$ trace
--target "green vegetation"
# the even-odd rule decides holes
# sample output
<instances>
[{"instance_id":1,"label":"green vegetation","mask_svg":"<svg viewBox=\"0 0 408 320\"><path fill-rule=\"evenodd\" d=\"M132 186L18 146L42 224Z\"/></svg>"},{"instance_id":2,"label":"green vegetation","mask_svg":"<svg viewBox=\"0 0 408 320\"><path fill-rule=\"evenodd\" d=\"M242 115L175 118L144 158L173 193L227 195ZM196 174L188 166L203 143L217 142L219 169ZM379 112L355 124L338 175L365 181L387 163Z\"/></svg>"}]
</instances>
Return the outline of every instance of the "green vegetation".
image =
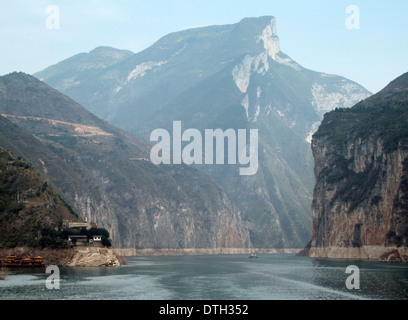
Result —
<instances>
[{"instance_id":1,"label":"green vegetation","mask_svg":"<svg viewBox=\"0 0 408 320\"><path fill-rule=\"evenodd\" d=\"M367 196L374 186L380 173L379 166L372 165L382 160L385 155L408 145L408 91L404 88L408 87L408 76L404 75L393 82L386 88L377 94L359 103L351 109L337 109L327 114L314 138L329 141L327 153L328 165L321 173L319 179L324 179L328 184L335 185L337 191L333 200L340 199L352 204L350 210ZM353 171L351 165L354 161L353 150L348 150L352 144L363 144L370 141L375 144L381 141L383 154L377 159L371 159L371 164L362 172L357 173ZM403 187L408 179L404 176L401 187ZM376 197L371 203L377 203L380 199Z\"/></svg>"},{"instance_id":2,"label":"green vegetation","mask_svg":"<svg viewBox=\"0 0 408 320\"><path fill-rule=\"evenodd\" d=\"M45 182L40 174L32 168L30 164L22 159L17 157L9 151L0 147L0 247L14 248L18 246L37 247L66 248L69 242L60 237L57 230L61 227L61 221L64 219L77 220L77 217L69 210L67 205L53 189L46 180Z\"/></svg>"},{"instance_id":3,"label":"green vegetation","mask_svg":"<svg viewBox=\"0 0 408 320\"><path fill-rule=\"evenodd\" d=\"M87 236L88 240L92 239L94 235L97 235L102 236L102 245L105 247L111 247L112 245L112 241L111 241L109 232L106 229L93 227L88 230L85 228L70 228L72 229L63 230L60 234L61 237L67 240L70 235L82 235Z\"/></svg>"},{"instance_id":4,"label":"green vegetation","mask_svg":"<svg viewBox=\"0 0 408 320\"><path fill-rule=\"evenodd\" d=\"M78 141L79 140L84 138L69 135L53 136L49 135L45 135L44 137L45 139L53 141L62 145L65 147L70 148L74 148Z\"/></svg>"},{"instance_id":5,"label":"green vegetation","mask_svg":"<svg viewBox=\"0 0 408 320\"><path fill-rule=\"evenodd\" d=\"M52 248L66 248L71 246L71 244L68 240L69 236L76 235L83 235L87 237L88 241L92 239L94 235L98 235L102 236L102 240L101 244L105 247L111 247L112 244L109 233L106 229L100 228L92 228L88 230L85 228L76 228L57 230L46 228L41 231L41 237L39 241L39 246L45 248L45 247ZM74 246L77 242L73 241Z\"/></svg>"},{"instance_id":6,"label":"green vegetation","mask_svg":"<svg viewBox=\"0 0 408 320\"><path fill-rule=\"evenodd\" d=\"M227 212L231 215L237 214L227 197L215 183L204 174L195 169L185 166L156 166L148 161L140 160L149 158L149 148L147 143L114 128L94 116L70 99L47 86L42 82L30 76L22 74L13 74L0 78L0 84L7 88L8 95L0 94L0 109L1 113L53 119L77 124L95 126L114 135L112 136L70 137L63 125L52 126L49 122L0 117L0 145L26 158L49 179L48 185L55 186L66 202L58 200L72 216L71 220L77 219L70 207L86 205L90 203L92 207L105 203L104 218L117 222L118 229L109 231L124 235L113 245L122 245L129 242L129 234L138 233L148 236L139 237L133 245L148 248L154 245L155 237L150 229L149 220L157 210L151 203L158 203L168 211L172 213L171 218L177 229L168 228L160 241L160 246L186 246L184 240L180 240L179 235L184 233L185 221L194 215L197 228L203 230L214 229L219 212ZM210 243L215 240L210 232L203 232L195 242ZM137 223L137 216L145 212L152 212L145 225ZM35 95L24 95L20 93L27 87L36 87ZM186 215L176 216L181 208L185 209ZM49 234L48 242L52 242L55 237ZM44 181L37 190L41 192ZM19 97L19 103L12 97ZM50 228L55 229L58 223Z\"/></svg>"},{"instance_id":7,"label":"green vegetation","mask_svg":"<svg viewBox=\"0 0 408 320\"><path fill-rule=\"evenodd\" d=\"M41 230L41 237L38 242L38 246L44 248L68 248L70 245L67 240L67 237L66 239L62 236L62 232L61 231L57 231L53 229L47 228Z\"/></svg>"},{"instance_id":8,"label":"green vegetation","mask_svg":"<svg viewBox=\"0 0 408 320\"><path fill-rule=\"evenodd\" d=\"M119 79L130 74L135 65L125 62L112 65L108 72L116 72L119 78L105 76L106 69L98 68L99 74L91 73L75 61L87 59L86 65L93 65L94 61L90 54L74 57L35 75L47 83L77 100L97 115L148 141L153 129L162 128L171 132L172 120L182 120L183 129L194 128L202 131L212 128L259 129L260 169L255 177L237 177L237 168L232 166L204 166L199 168L211 177L237 206L233 211L240 211L252 232L251 238L253 246L278 246L301 247L310 239L311 221L310 203L313 187L313 161L309 146L305 140L312 124L320 120L320 116L312 89L316 83L322 90L321 94L343 94L345 86L354 85L340 77L324 77L319 73L300 68L291 68L272 59L263 60L264 47L261 41L254 41L271 21L271 17L262 17L255 19L245 19L234 25L210 27L186 30L165 36L147 50L132 57L129 61L148 61L152 55L158 61L168 61L164 66L154 68L143 77L126 82L118 94L114 94ZM159 192L172 201L187 203L192 199L195 215L205 228L213 227L216 219L201 208L209 208L213 211L225 210L225 205L219 201L207 201L206 197L220 200L220 191L209 183L201 183L209 189L196 187L197 179L189 173L178 174L179 179L164 181L162 173L159 177L163 183L155 183L158 179L145 179L151 195ZM242 95L230 72L242 68L248 61L250 69L250 83ZM141 225L123 226L123 235L134 233ZM355 92L363 97L369 94L365 89L355 86ZM145 208L134 209L129 206L127 217L136 212L143 212ZM248 99L248 116L243 106L244 96ZM78 81L78 85L66 88L68 78L70 83ZM115 192L119 190L115 179L115 184L109 191ZM114 139L116 146L120 147L120 140ZM283 59L288 58L280 51L279 56ZM119 221L129 221L120 215ZM349 104L340 100L339 105ZM149 243L143 243L147 248L154 240ZM279 219L279 227L274 230Z\"/></svg>"},{"instance_id":9,"label":"green vegetation","mask_svg":"<svg viewBox=\"0 0 408 320\"><path fill-rule=\"evenodd\" d=\"M325 115L324 121L315 136L316 138L328 136L331 138L333 144L338 151L342 152L347 141L354 141L358 138L366 141L371 135L382 139L384 143L384 152L389 153L397 149L399 143L408 141L408 90L404 89L407 85L406 77L402 76L388 87L377 94L359 103L351 109L343 109L339 108Z\"/></svg>"}]
</instances>

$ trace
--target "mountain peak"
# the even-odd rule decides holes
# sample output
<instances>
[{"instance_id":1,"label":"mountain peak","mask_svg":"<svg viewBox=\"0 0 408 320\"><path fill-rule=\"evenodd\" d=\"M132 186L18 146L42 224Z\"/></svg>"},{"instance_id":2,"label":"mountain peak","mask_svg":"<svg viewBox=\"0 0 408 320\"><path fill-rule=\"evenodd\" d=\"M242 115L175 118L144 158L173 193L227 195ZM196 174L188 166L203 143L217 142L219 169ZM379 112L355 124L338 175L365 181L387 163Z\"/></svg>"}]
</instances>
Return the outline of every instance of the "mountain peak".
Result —
<instances>
[{"instance_id":1,"label":"mountain peak","mask_svg":"<svg viewBox=\"0 0 408 320\"><path fill-rule=\"evenodd\" d=\"M117 49L112 47L106 46L100 46L96 48L89 52L89 54L94 55L103 55L122 56L127 57L134 54L132 51L126 50Z\"/></svg>"},{"instance_id":2,"label":"mountain peak","mask_svg":"<svg viewBox=\"0 0 408 320\"><path fill-rule=\"evenodd\" d=\"M276 22L276 17L271 15L264 15L266 16L254 17L246 17L241 20L238 24L245 24L249 25L250 24L256 25L259 27L263 28L273 20L275 20L275 24Z\"/></svg>"},{"instance_id":3,"label":"mountain peak","mask_svg":"<svg viewBox=\"0 0 408 320\"><path fill-rule=\"evenodd\" d=\"M251 232L254 246L276 247L295 246L310 239L307 231L311 225L311 207L309 201L314 180L309 140L322 120L322 113L336 108L349 107L370 95L364 88L339 76L327 77L317 72L303 68L280 50L276 19L272 15L256 18L246 18L233 24L195 28L168 34L148 48L107 68L97 68L91 75L84 71L82 80L75 78L76 85L64 90L65 84L71 80L65 73L57 70L54 78L45 80L74 98L103 119L148 140L155 129L161 128L171 132L174 121L181 121L184 128L193 128L203 132L207 129L258 129L260 135L259 144L261 169L256 176L248 179L241 179L234 166L199 166L220 185L246 214L245 218ZM73 75L79 68L74 64L70 69Z\"/></svg>"},{"instance_id":4,"label":"mountain peak","mask_svg":"<svg viewBox=\"0 0 408 320\"><path fill-rule=\"evenodd\" d=\"M263 45L262 50L266 51L269 57L276 61L280 59L276 55L281 52L280 49L280 43L279 38L277 34L277 19L273 16L263 16L256 18L246 18L240 21L236 26L240 33L245 35L245 38L255 36L256 43Z\"/></svg>"},{"instance_id":5,"label":"mountain peak","mask_svg":"<svg viewBox=\"0 0 408 320\"><path fill-rule=\"evenodd\" d=\"M391 107L401 108L401 107L405 108L408 103L408 71L391 82L383 89L377 93L362 101L353 107L353 109L359 109L363 108L366 109L383 108L384 106Z\"/></svg>"},{"instance_id":6,"label":"mountain peak","mask_svg":"<svg viewBox=\"0 0 408 320\"><path fill-rule=\"evenodd\" d=\"M405 90L405 92L408 88L408 72L406 72L394 80L389 83L389 84L384 90L402 91Z\"/></svg>"},{"instance_id":7,"label":"mountain peak","mask_svg":"<svg viewBox=\"0 0 408 320\"><path fill-rule=\"evenodd\" d=\"M271 58L275 59L275 55L280 52L280 46L279 39L277 35L277 33L276 18L272 16L270 21L266 26L262 33L258 38L258 41L262 40L264 44L264 49L267 50L268 54Z\"/></svg>"}]
</instances>

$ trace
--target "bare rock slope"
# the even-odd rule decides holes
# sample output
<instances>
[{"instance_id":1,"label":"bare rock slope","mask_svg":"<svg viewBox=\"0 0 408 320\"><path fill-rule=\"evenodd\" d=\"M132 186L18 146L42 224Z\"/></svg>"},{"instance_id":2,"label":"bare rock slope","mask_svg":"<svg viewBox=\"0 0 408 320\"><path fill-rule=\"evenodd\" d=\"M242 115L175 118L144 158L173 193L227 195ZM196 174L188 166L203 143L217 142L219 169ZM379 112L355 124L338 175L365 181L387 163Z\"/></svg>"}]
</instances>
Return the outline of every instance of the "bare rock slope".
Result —
<instances>
[{"instance_id":1,"label":"bare rock slope","mask_svg":"<svg viewBox=\"0 0 408 320\"><path fill-rule=\"evenodd\" d=\"M315 161L315 171L316 183L312 208L313 212L313 239L309 253L311 257L362 258L389 260L406 260L406 248L408 244L408 95L408 73L391 82L384 90L349 109L340 109L326 114L323 122L318 131L313 137L312 149Z\"/></svg>"}]
</instances>

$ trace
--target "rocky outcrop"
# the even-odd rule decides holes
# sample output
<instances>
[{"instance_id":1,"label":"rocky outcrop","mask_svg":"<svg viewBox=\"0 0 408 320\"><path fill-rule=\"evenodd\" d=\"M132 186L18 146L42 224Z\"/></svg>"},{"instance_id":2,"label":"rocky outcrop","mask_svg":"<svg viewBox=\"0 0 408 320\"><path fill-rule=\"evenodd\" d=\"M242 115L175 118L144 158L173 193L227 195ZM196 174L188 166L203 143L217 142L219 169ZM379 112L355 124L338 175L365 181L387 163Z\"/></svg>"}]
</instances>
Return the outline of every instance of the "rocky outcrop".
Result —
<instances>
[{"instance_id":1,"label":"rocky outcrop","mask_svg":"<svg viewBox=\"0 0 408 320\"><path fill-rule=\"evenodd\" d=\"M119 259L112 249L101 248L95 247L87 247L85 248L81 248L75 249L76 253L75 255L67 265L70 267L113 267L122 265Z\"/></svg>"},{"instance_id":2,"label":"rocky outcrop","mask_svg":"<svg viewBox=\"0 0 408 320\"><path fill-rule=\"evenodd\" d=\"M342 247L338 246L326 247L314 247L309 250L308 256L312 258L318 258L343 259L358 259L371 260L385 262L408 262L408 251L406 247L399 247L379 245L366 245L368 246L354 247Z\"/></svg>"},{"instance_id":3,"label":"rocky outcrop","mask_svg":"<svg viewBox=\"0 0 408 320\"><path fill-rule=\"evenodd\" d=\"M391 225L396 213L395 203L401 191L400 187L403 174L403 161L408 155L408 149L402 147L389 154L382 154L383 146L381 139L375 140L373 137L365 141L359 140L348 142L346 152L343 159L349 160L350 178L344 178L340 181L331 182L331 177L325 174L325 169L337 165L327 160L333 153L323 140L315 140L313 144L313 152L316 156L316 174L318 178L313 205L313 232L314 246L321 246L360 247L364 245L385 245L387 236L391 229Z\"/></svg>"},{"instance_id":4,"label":"rocky outcrop","mask_svg":"<svg viewBox=\"0 0 408 320\"><path fill-rule=\"evenodd\" d=\"M398 250L393 250L393 251L385 253L380 257L380 261L385 262L401 262L402 260L400 254Z\"/></svg>"},{"instance_id":5,"label":"rocky outcrop","mask_svg":"<svg viewBox=\"0 0 408 320\"><path fill-rule=\"evenodd\" d=\"M311 257L352 258L363 258L387 261L403 261L400 251L405 252L405 248L408 244L408 220L407 216L408 178L407 104L408 75L404 75L393 82L381 92L348 110L342 109L327 114L317 133L313 137L312 148L315 161L315 172L316 182L312 207L313 215L313 239L309 253Z\"/></svg>"}]
</instances>

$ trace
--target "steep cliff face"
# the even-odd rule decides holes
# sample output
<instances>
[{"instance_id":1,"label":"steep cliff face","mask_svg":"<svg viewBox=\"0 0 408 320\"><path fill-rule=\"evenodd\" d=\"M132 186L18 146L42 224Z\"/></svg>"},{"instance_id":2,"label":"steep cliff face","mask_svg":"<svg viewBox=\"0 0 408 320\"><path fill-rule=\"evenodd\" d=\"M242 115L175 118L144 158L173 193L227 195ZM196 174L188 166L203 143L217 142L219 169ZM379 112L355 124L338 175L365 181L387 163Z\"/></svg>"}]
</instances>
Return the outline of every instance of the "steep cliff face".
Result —
<instances>
[{"instance_id":1,"label":"steep cliff face","mask_svg":"<svg viewBox=\"0 0 408 320\"><path fill-rule=\"evenodd\" d=\"M176 166L157 166L149 161L149 145L137 138L121 131L94 116L72 100L33 77L18 72L0 78L0 146L7 148L27 160L44 175L73 209L81 219L94 222L108 230L116 248L145 248L168 249L203 248L247 248L251 246L248 229L241 216L241 212L225 193L209 178L199 170L184 165Z\"/></svg>"},{"instance_id":2,"label":"steep cliff face","mask_svg":"<svg viewBox=\"0 0 408 320\"><path fill-rule=\"evenodd\" d=\"M35 75L51 86L71 97L99 117L148 141L153 130L160 128L172 131L174 121L181 121L184 129L193 128L199 130L203 136L206 129L259 130L259 169L254 176L239 176L239 165L212 166L208 165L196 166L218 184L238 207L249 229L252 245L261 248L301 248L309 241L312 222L310 205L313 187L313 161L310 149L311 134L315 132L322 119L323 113L338 107L348 108L372 94L361 86L347 79L306 69L282 52L275 18L270 16L255 18L246 18L235 24L190 29L166 35L148 48L108 67L104 65L90 73L84 70L83 64L93 65L93 53L81 56L82 63L77 63L78 58L65 60Z\"/></svg>"},{"instance_id":3,"label":"steep cliff face","mask_svg":"<svg viewBox=\"0 0 408 320\"><path fill-rule=\"evenodd\" d=\"M11 152L0 147L0 248L13 248L17 246L38 247L65 247L64 241L57 240L51 236L50 230L61 227L62 220L70 220L75 221L80 220L73 213L67 204L60 198L58 193L50 186L48 181L44 180L40 173L32 168L31 165L22 159L17 157Z\"/></svg>"},{"instance_id":4,"label":"steep cliff face","mask_svg":"<svg viewBox=\"0 0 408 320\"><path fill-rule=\"evenodd\" d=\"M313 214L313 238L310 252L310 256L357 257L378 256L386 251L388 247L408 246L408 183L408 73L394 81L382 91L349 109L339 109L326 115L317 133L313 136L312 149L315 161L315 171L316 183L312 208ZM370 253L369 247L377 247L375 255Z\"/></svg>"}]
</instances>

